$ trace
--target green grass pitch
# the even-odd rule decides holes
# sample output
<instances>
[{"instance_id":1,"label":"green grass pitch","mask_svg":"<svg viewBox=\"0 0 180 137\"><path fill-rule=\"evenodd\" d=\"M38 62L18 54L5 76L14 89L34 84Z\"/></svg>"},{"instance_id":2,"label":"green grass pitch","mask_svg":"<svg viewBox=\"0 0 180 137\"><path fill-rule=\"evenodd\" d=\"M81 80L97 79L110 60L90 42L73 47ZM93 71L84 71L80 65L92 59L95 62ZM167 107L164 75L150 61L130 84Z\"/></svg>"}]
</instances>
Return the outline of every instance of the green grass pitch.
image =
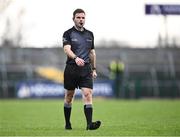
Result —
<instances>
[{"instance_id":1,"label":"green grass pitch","mask_svg":"<svg viewBox=\"0 0 180 137\"><path fill-rule=\"evenodd\" d=\"M180 100L177 99L173 100L164 99L162 100L152 100L147 99L131 100L100 99L99 99L95 98L93 103L94 111L94 115L93 120L102 120L102 125L100 129L93 131L86 131L85 128L86 127L85 118L83 110L83 104L81 100L75 99L72 110L72 124L73 130L69 131L64 130L63 99L31 99L17 100L19 99L11 100L0 100L0 136L180 136Z\"/></svg>"}]
</instances>

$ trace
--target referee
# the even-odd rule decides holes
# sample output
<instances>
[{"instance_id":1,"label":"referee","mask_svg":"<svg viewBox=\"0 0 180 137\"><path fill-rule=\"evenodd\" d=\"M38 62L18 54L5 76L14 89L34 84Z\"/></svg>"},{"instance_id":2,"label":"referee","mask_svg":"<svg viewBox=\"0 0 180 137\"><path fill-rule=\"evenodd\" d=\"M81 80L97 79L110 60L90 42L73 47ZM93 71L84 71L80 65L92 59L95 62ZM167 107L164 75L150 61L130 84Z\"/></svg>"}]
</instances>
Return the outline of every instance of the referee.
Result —
<instances>
[{"instance_id":1,"label":"referee","mask_svg":"<svg viewBox=\"0 0 180 137\"><path fill-rule=\"evenodd\" d=\"M96 70L96 56L94 46L94 37L92 32L84 28L85 20L85 14L84 10L80 9L76 9L73 13L73 16L74 26L68 30L64 32L63 37L63 45L64 51L67 56L66 66L64 72L64 88L66 89L64 103L64 109L65 125L65 129L69 130L73 129L72 128L70 120L72 104L75 91L76 88L80 88L82 92L82 94L84 105L84 112L86 119L87 125L86 130L94 130L99 128L101 124L101 122L100 121L92 122L93 108L92 106L93 78L96 78L97 75Z\"/></svg>"}]
</instances>

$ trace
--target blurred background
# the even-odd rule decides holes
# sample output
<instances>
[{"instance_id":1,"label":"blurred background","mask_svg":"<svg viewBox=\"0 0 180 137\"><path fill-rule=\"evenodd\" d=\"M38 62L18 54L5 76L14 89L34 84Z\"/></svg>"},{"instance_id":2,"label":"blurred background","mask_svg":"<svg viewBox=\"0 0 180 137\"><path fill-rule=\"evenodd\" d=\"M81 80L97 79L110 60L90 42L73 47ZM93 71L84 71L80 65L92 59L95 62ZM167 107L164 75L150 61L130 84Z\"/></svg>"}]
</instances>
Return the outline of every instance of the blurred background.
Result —
<instances>
[{"instance_id":1,"label":"blurred background","mask_svg":"<svg viewBox=\"0 0 180 137\"><path fill-rule=\"evenodd\" d=\"M65 66L66 56L63 51L62 44L62 38L63 32L73 26L72 15L73 11L77 8L81 8L85 10L87 18L85 27L94 32L97 58L97 67L98 77L94 82L94 96L98 96L133 99L142 98L180 98L180 18L180 0L128 0L124 1L112 0L114 1L107 0L103 1L91 0L68 0L64 1L56 0L0 0L0 98L36 98L59 97L63 97L64 93L63 82L63 71ZM157 6L157 4L164 5L169 4L178 6L164 8L161 6ZM146 5L156 5L152 8ZM77 90L77 96L80 96L80 92ZM164 15L163 10L168 10ZM168 14L170 11L172 15Z\"/></svg>"}]
</instances>

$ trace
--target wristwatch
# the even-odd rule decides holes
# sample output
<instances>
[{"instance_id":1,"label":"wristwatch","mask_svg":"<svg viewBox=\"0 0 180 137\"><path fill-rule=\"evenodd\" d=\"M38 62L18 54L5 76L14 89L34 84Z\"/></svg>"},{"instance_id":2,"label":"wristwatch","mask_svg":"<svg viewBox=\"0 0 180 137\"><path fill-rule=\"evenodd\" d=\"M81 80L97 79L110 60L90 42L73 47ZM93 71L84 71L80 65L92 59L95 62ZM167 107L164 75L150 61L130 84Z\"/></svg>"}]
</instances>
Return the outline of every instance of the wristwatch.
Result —
<instances>
[{"instance_id":1,"label":"wristwatch","mask_svg":"<svg viewBox=\"0 0 180 137\"><path fill-rule=\"evenodd\" d=\"M76 55L73 59L75 60L77 57Z\"/></svg>"},{"instance_id":2,"label":"wristwatch","mask_svg":"<svg viewBox=\"0 0 180 137\"><path fill-rule=\"evenodd\" d=\"M93 67L92 70L96 70L96 67Z\"/></svg>"}]
</instances>

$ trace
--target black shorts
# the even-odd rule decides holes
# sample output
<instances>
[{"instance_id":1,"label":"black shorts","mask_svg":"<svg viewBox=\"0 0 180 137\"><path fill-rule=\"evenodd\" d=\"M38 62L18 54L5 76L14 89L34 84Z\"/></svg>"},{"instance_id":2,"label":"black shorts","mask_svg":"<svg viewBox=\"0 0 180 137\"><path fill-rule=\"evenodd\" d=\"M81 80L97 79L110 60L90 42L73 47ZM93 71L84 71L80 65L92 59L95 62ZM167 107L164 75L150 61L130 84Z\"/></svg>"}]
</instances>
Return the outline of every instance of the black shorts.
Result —
<instances>
[{"instance_id":1,"label":"black shorts","mask_svg":"<svg viewBox=\"0 0 180 137\"><path fill-rule=\"evenodd\" d=\"M74 90L76 88L80 88L84 87L87 88L91 88L92 90L93 86L93 82L91 66L90 64L84 64L86 65L82 67L75 65L77 64L67 64L65 68L64 75L64 88L68 90Z\"/></svg>"}]
</instances>

